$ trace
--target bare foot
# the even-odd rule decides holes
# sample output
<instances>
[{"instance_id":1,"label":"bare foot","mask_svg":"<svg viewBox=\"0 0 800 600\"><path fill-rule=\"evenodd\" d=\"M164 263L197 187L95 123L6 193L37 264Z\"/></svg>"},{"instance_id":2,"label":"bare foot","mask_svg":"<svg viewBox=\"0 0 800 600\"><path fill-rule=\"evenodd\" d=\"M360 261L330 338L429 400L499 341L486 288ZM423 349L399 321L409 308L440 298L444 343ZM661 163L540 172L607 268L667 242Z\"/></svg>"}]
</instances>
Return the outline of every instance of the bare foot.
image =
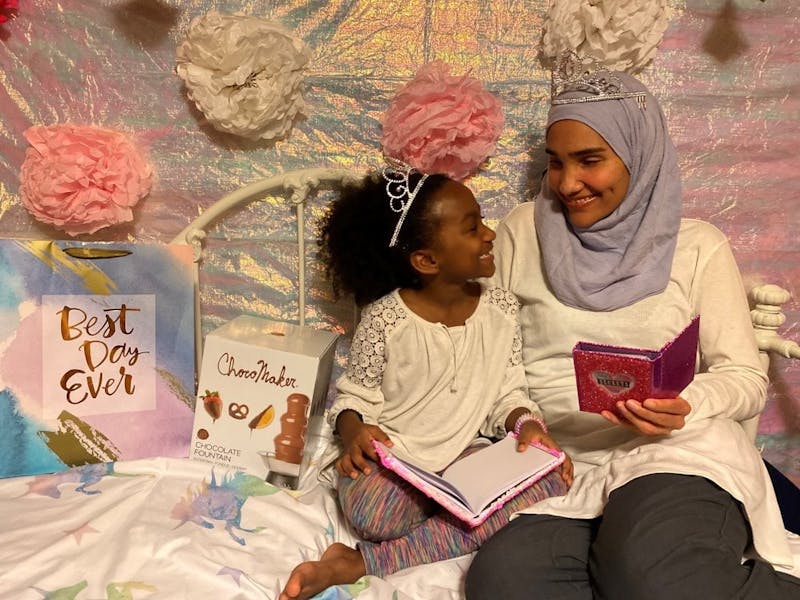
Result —
<instances>
[{"instance_id":1,"label":"bare foot","mask_svg":"<svg viewBox=\"0 0 800 600\"><path fill-rule=\"evenodd\" d=\"M365 564L359 551L340 543L334 543L326 549L319 561L311 561L302 563L293 570L278 600L305 600L330 586L340 584L353 583L366 574Z\"/></svg>"}]
</instances>

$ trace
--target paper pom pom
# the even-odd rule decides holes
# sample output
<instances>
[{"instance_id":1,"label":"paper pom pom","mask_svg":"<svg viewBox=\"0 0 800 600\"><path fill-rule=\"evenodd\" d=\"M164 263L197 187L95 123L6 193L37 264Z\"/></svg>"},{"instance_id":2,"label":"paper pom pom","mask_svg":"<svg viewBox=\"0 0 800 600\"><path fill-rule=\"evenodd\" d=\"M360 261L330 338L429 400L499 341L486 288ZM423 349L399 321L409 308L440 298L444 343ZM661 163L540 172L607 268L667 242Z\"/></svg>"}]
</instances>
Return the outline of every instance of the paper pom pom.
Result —
<instances>
[{"instance_id":1,"label":"paper pom pom","mask_svg":"<svg viewBox=\"0 0 800 600\"><path fill-rule=\"evenodd\" d=\"M544 23L541 52L542 63L547 68L553 68L557 60L564 52L573 51L583 58L589 58L594 65L635 74L649 63L655 54L668 24L669 16L665 0L606 0L602 1L570 0L560 0L552 4Z\"/></svg>"},{"instance_id":2,"label":"paper pom pom","mask_svg":"<svg viewBox=\"0 0 800 600\"><path fill-rule=\"evenodd\" d=\"M385 155L399 160L425 173L441 173L459 181L473 174L494 150L504 124L504 117L499 99L484 89L481 82L468 76L451 76L447 65L439 60L422 66L414 79L405 85L392 100L384 118L382 144Z\"/></svg>"},{"instance_id":3,"label":"paper pom pom","mask_svg":"<svg viewBox=\"0 0 800 600\"><path fill-rule=\"evenodd\" d=\"M304 69L312 56L309 48L280 24L259 18L240 15L222 15L213 10L191 22L185 41L177 48L177 72L188 88L188 96L216 129L255 140L273 140L286 135L299 115L304 114L307 108L301 92L304 79Z\"/></svg>"},{"instance_id":4,"label":"paper pom pom","mask_svg":"<svg viewBox=\"0 0 800 600\"><path fill-rule=\"evenodd\" d=\"M20 193L23 204L35 218L64 231L70 235L89 234L106 227L133 220L132 208L149 193L152 183L152 169L128 137L120 132L96 127L65 124L49 126L34 126L23 132L31 147L27 149L21 171Z\"/></svg>"},{"instance_id":5,"label":"paper pom pom","mask_svg":"<svg viewBox=\"0 0 800 600\"><path fill-rule=\"evenodd\" d=\"M0 0L0 23L3 23L9 20L9 17L15 15L18 9L18 0Z\"/></svg>"}]
</instances>

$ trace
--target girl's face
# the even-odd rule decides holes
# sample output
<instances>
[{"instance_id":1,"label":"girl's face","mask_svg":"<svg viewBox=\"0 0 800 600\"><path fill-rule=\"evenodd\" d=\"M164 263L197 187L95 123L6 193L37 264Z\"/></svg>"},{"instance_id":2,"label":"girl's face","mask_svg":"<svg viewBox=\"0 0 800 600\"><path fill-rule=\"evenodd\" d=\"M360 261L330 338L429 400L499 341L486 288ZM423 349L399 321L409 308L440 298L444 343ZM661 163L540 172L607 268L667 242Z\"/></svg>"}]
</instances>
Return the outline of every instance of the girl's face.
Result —
<instances>
[{"instance_id":1,"label":"girl's face","mask_svg":"<svg viewBox=\"0 0 800 600\"><path fill-rule=\"evenodd\" d=\"M588 228L609 215L621 204L628 190L630 178L627 168L619 157L595 130L583 123L572 120L560 120L549 126L546 137L546 152L549 156L547 175L549 185L566 211L567 217L573 226L579 228Z\"/></svg>"},{"instance_id":2,"label":"girl's face","mask_svg":"<svg viewBox=\"0 0 800 600\"><path fill-rule=\"evenodd\" d=\"M438 223L438 229L432 249L438 268L438 274L455 283L481 277L489 277L494 274L495 268L492 250L495 233L483 223L480 207L471 191L465 185L452 181L447 181L436 191L432 208Z\"/></svg>"}]
</instances>

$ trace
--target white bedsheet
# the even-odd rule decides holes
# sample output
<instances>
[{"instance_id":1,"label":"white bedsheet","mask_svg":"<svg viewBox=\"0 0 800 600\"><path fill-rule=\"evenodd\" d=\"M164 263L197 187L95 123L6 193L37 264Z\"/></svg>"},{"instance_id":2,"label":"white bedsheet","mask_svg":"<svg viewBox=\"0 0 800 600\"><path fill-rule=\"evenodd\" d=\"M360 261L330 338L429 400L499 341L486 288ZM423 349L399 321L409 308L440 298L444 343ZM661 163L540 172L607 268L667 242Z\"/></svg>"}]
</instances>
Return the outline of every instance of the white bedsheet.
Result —
<instances>
[{"instance_id":1,"label":"white bedsheet","mask_svg":"<svg viewBox=\"0 0 800 600\"><path fill-rule=\"evenodd\" d=\"M330 491L318 485L301 494L278 489L257 478L186 459L157 458L75 468L61 473L0 480L0 599L112 600L167 599L275 599L293 567L303 560L316 559L333 540L353 545L355 540L346 528ZM454 600L463 597L463 580L470 556L409 569L384 579L366 577L355 584L335 587L318 594L316 599L337 600ZM800 558L800 537L791 536L797 554Z\"/></svg>"},{"instance_id":2,"label":"white bedsheet","mask_svg":"<svg viewBox=\"0 0 800 600\"><path fill-rule=\"evenodd\" d=\"M321 485L301 494L276 488L251 475L240 474L188 459L157 458L75 468L61 473L0 480L0 598L18 600L50 598L82 600L164 598L275 599L293 567L303 560L316 559L333 540L353 545L354 539L345 527L332 494ZM462 581L469 557L411 569L382 580L370 576L356 583L327 590L316 597L330 599L454 599L462 597Z\"/></svg>"}]
</instances>

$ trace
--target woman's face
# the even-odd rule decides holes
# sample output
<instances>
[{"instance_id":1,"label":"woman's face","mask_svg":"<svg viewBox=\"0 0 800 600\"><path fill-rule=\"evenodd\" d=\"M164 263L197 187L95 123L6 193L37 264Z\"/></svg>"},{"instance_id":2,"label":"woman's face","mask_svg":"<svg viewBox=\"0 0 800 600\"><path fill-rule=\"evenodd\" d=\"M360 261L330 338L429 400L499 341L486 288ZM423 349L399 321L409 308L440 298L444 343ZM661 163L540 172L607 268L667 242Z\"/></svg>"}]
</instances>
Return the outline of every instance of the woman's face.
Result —
<instances>
[{"instance_id":1,"label":"woman's face","mask_svg":"<svg viewBox=\"0 0 800 600\"><path fill-rule=\"evenodd\" d=\"M630 178L627 168L619 157L595 130L581 122L572 120L560 120L549 126L546 137L546 152L549 158L547 175L549 185L566 211L568 219L574 227L583 228L590 227L613 212L622 202L627 192Z\"/></svg>"}]
</instances>

